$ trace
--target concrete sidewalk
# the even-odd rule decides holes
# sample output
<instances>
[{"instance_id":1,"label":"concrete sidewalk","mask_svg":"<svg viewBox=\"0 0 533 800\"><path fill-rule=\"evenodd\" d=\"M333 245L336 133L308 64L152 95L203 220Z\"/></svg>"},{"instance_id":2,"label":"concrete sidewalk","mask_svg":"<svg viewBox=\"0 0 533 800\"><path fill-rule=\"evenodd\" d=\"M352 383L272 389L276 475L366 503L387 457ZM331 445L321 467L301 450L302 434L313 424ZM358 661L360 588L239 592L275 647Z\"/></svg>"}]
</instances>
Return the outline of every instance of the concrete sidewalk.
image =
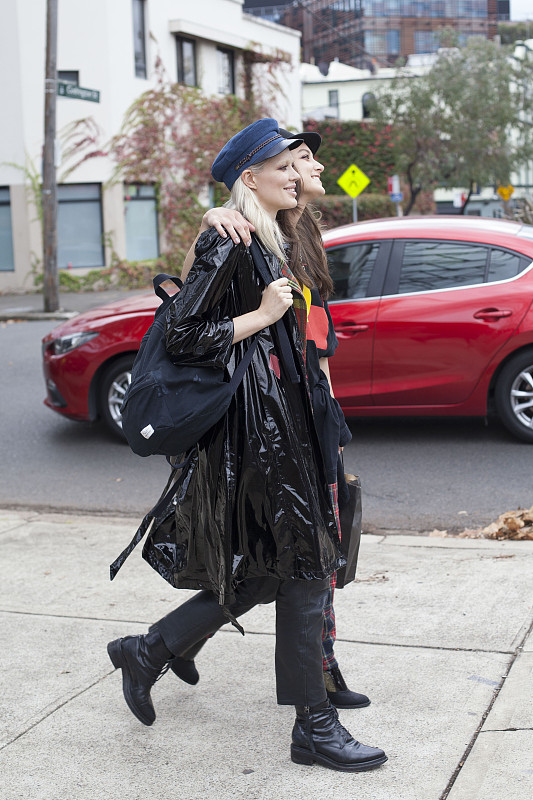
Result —
<instances>
[{"instance_id":1,"label":"concrete sidewalk","mask_svg":"<svg viewBox=\"0 0 533 800\"><path fill-rule=\"evenodd\" d=\"M373 773L349 774L291 764L289 752L293 710L276 706L274 679L274 608L263 605L244 617L245 638L227 627L210 641L197 661L202 680L195 688L183 684L170 672L152 690L158 718L152 728L143 727L128 710L122 697L120 673L114 671L106 653L106 642L121 635L137 633L190 595L170 588L142 559L138 547L112 584L108 579L108 565L129 540L135 527L130 521L100 516L76 516L0 511L2 658L1 736L3 800L199 800L212 796L220 800L277 800L281 798L385 800L527 800L533 797L533 542L442 539L396 535L363 537L357 582L336 594L338 658L351 687L369 694L373 702L367 709L341 712L341 721L362 742L383 747L390 760Z\"/></svg>"}]
</instances>

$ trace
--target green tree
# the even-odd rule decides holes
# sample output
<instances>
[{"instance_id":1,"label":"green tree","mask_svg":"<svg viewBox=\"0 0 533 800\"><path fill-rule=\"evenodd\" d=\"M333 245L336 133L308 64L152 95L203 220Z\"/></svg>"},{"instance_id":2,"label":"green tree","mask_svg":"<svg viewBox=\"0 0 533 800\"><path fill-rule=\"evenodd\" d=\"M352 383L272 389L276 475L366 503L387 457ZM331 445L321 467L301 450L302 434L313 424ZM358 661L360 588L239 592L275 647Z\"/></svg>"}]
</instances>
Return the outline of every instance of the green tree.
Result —
<instances>
[{"instance_id":1,"label":"green tree","mask_svg":"<svg viewBox=\"0 0 533 800\"><path fill-rule=\"evenodd\" d=\"M498 33L501 38L502 45L512 44L520 40L526 40L533 36L533 23L527 21L522 22L500 22L498 25Z\"/></svg>"},{"instance_id":2,"label":"green tree","mask_svg":"<svg viewBox=\"0 0 533 800\"><path fill-rule=\"evenodd\" d=\"M392 174L394 165L393 149L394 145L390 126L382 126L369 122L329 120L322 121L308 120L306 130L319 132L323 138L318 158L326 168L322 176L322 181L328 195L346 195L336 181L353 162L362 169L371 181L367 191L371 193L387 192L387 176Z\"/></svg>"},{"instance_id":3,"label":"green tree","mask_svg":"<svg viewBox=\"0 0 533 800\"><path fill-rule=\"evenodd\" d=\"M389 89L380 94L377 101L376 117L379 122L391 124L395 137L396 170L405 176L410 192L406 213L410 213L419 192L439 186L466 187L468 192L463 214L475 184L505 184L509 182L511 173L531 158L533 153L529 131L533 101L533 61L528 57L516 58L511 51L485 39L473 37L465 47L441 50L431 70L424 76L413 78L400 74Z\"/></svg>"}]
</instances>

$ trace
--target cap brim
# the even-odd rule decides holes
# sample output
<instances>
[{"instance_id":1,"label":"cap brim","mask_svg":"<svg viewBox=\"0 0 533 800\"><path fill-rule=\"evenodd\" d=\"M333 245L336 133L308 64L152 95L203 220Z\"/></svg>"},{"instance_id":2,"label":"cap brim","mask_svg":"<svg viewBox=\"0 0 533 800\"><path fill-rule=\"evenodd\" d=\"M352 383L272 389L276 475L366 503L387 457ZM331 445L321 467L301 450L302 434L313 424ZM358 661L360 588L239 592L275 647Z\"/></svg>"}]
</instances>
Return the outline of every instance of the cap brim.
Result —
<instances>
[{"instance_id":1,"label":"cap brim","mask_svg":"<svg viewBox=\"0 0 533 800\"><path fill-rule=\"evenodd\" d=\"M301 139L286 139L284 138L273 143L272 147L268 148L261 152L260 158L255 164L279 154L287 149L291 150L299 146L304 141Z\"/></svg>"},{"instance_id":2,"label":"cap brim","mask_svg":"<svg viewBox=\"0 0 533 800\"><path fill-rule=\"evenodd\" d=\"M304 132L293 134L288 131L280 128L280 132L286 139L297 139L302 141L307 145L314 155L316 154L321 144L322 138L320 134L316 132Z\"/></svg>"}]
</instances>

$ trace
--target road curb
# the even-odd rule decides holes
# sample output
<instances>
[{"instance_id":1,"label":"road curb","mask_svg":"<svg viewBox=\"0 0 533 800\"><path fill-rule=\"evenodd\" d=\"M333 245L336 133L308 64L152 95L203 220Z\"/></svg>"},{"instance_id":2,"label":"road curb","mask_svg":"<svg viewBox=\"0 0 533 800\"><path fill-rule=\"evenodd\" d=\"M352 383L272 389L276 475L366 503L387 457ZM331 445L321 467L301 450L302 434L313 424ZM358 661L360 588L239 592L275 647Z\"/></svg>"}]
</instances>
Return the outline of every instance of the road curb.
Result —
<instances>
[{"instance_id":1,"label":"road curb","mask_svg":"<svg viewBox=\"0 0 533 800\"><path fill-rule=\"evenodd\" d=\"M78 315L81 312L71 311L58 311L54 312L34 311L26 311L8 310L0 313L0 321L22 321L63 320L68 320Z\"/></svg>"}]
</instances>

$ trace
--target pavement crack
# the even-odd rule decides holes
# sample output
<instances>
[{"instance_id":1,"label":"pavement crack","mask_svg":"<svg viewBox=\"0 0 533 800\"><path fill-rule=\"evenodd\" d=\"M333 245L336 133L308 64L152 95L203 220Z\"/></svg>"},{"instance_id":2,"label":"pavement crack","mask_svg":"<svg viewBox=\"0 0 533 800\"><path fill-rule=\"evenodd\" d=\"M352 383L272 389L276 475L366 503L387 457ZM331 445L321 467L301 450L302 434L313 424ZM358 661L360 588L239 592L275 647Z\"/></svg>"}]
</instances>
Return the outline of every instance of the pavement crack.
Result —
<instances>
[{"instance_id":1,"label":"pavement crack","mask_svg":"<svg viewBox=\"0 0 533 800\"><path fill-rule=\"evenodd\" d=\"M7 741L0 745L0 751L6 748L35 728L59 710L91 689L114 673L116 669L113 669L98 678L88 685L70 695L64 700L53 707L48 712L40 714L33 722L29 724L21 731Z\"/></svg>"},{"instance_id":2,"label":"pavement crack","mask_svg":"<svg viewBox=\"0 0 533 800\"><path fill-rule=\"evenodd\" d=\"M493 729L491 728L480 731L480 735L487 733L504 732L514 732L533 731L533 727L508 727L510 728L498 729Z\"/></svg>"},{"instance_id":3,"label":"pavement crack","mask_svg":"<svg viewBox=\"0 0 533 800\"><path fill-rule=\"evenodd\" d=\"M523 650L524 645L531 634L533 630L533 620L524 633L520 642L512 654L505 673L502 677L498 687L494 691L487 708L483 714L480 722L475 731L446 787L438 800L446 800L481 733L486 733L482 729L505 683L516 660ZM512 731L517 729L504 729ZM531 730L529 727L524 730Z\"/></svg>"},{"instance_id":4,"label":"pavement crack","mask_svg":"<svg viewBox=\"0 0 533 800\"><path fill-rule=\"evenodd\" d=\"M366 645L374 647L391 647L420 650L465 653L481 653L514 656L515 650L507 650L446 646L426 644L415 644L391 641L387 642L364 640L355 640L338 637L336 641L349 644ZM26 616L43 617L57 619L65 619L82 620L106 623L114 623L138 625L151 625L151 620L93 616L89 615L28 611L0 608L0 613ZM246 630L247 634L271 635L275 636L275 631L262 631ZM221 629L220 633L234 633L232 629L227 630Z\"/></svg>"}]
</instances>

